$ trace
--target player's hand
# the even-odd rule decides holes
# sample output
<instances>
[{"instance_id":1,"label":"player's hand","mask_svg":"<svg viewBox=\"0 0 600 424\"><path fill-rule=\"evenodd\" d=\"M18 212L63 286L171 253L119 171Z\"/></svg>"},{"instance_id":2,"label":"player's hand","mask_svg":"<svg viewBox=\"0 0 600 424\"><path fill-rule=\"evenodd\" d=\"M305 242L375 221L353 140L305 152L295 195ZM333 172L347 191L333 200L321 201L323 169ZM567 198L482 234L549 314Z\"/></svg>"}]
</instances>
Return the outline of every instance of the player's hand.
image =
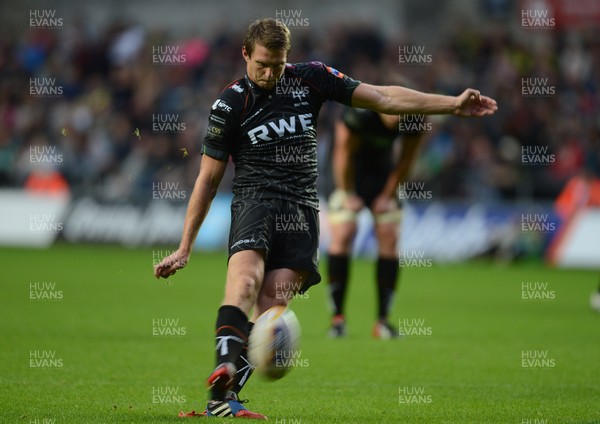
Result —
<instances>
[{"instance_id":1,"label":"player's hand","mask_svg":"<svg viewBox=\"0 0 600 424\"><path fill-rule=\"evenodd\" d=\"M332 210L348 210L356 213L360 211L364 206L364 202L359 196L354 193L339 189L336 189L331 195L329 201L329 208Z\"/></svg>"},{"instance_id":2,"label":"player's hand","mask_svg":"<svg viewBox=\"0 0 600 424\"><path fill-rule=\"evenodd\" d=\"M398 208L398 205L395 199L390 197L386 195L380 195L375 198L372 204L372 210L374 214L381 214L389 212L394 210Z\"/></svg>"},{"instance_id":3,"label":"player's hand","mask_svg":"<svg viewBox=\"0 0 600 424\"><path fill-rule=\"evenodd\" d=\"M190 252L184 252L180 249L179 249L170 255L166 257L158 264L154 266L154 275L158 280L160 277L167 278L186 266L189 259Z\"/></svg>"},{"instance_id":4,"label":"player's hand","mask_svg":"<svg viewBox=\"0 0 600 424\"><path fill-rule=\"evenodd\" d=\"M454 113L456 115L466 117L479 117L494 114L498 108L495 100L486 96L482 96L478 90L472 89L466 89L461 95L457 97L457 106Z\"/></svg>"}]
</instances>

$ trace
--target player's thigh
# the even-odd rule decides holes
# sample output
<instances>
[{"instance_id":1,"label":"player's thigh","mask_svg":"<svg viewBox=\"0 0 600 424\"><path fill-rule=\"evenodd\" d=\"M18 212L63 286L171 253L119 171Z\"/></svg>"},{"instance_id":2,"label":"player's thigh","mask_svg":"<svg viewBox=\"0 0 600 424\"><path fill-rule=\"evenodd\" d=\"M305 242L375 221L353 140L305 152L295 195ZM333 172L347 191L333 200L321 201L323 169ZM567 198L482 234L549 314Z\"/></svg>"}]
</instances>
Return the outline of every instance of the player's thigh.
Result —
<instances>
[{"instance_id":1,"label":"player's thigh","mask_svg":"<svg viewBox=\"0 0 600 424\"><path fill-rule=\"evenodd\" d=\"M349 254L357 231L357 225L355 219L350 221L334 222L330 222L331 239L329 249L329 253L334 254Z\"/></svg>"},{"instance_id":2,"label":"player's thigh","mask_svg":"<svg viewBox=\"0 0 600 424\"><path fill-rule=\"evenodd\" d=\"M398 256L398 245L400 222L375 222L375 232L378 244L379 252L378 251L379 256L390 258L394 258Z\"/></svg>"},{"instance_id":3,"label":"player's thigh","mask_svg":"<svg viewBox=\"0 0 600 424\"><path fill-rule=\"evenodd\" d=\"M254 319L271 307L277 305L287 305L294 295L300 292L306 287L306 283L310 275L309 271L296 270L287 268L279 268L266 271L261 289L260 289L253 316Z\"/></svg>"},{"instance_id":4,"label":"player's thigh","mask_svg":"<svg viewBox=\"0 0 600 424\"><path fill-rule=\"evenodd\" d=\"M279 205L277 222L275 222L271 246L266 259L266 271L288 269L300 272L307 272L307 276L301 289L305 291L311 286L321 281L318 264L319 256L319 218L317 209L291 202L283 201Z\"/></svg>"}]
</instances>

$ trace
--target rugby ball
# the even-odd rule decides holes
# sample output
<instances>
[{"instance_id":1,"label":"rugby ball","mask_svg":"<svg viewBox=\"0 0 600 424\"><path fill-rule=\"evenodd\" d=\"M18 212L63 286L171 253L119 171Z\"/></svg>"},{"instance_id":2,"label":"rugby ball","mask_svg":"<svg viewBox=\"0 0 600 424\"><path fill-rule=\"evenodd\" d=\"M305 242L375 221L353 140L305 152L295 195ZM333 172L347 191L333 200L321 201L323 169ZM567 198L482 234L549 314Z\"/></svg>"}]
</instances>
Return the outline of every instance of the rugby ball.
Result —
<instances>
[{"instance_id":1,"label":"rugby ball","mask_svg":"<svg viewBox=\"0 0 600 424\"><path fill-rule=\"evenodd\" d=\"M281 379L293 366L300 353L299 348L301 331L299 322L294 312L285 306L278 305L272 307L259 316L249 336L248 358L258 373L267 378L273 380Z\"/></svg>"}]
</instances>

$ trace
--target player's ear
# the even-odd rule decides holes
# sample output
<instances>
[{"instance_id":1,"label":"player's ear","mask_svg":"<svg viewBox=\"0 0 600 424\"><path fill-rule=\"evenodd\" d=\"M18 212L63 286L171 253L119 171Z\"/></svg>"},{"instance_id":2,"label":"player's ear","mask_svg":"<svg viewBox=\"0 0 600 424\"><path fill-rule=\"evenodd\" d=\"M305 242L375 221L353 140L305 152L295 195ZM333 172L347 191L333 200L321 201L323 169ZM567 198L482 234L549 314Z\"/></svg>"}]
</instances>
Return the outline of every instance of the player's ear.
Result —
<instances>
[{"instance_id":1,"label":"player's ear","mask_svg":"<svg viewBox=\"0 0 600 424\"><path fill-rule=\"evenodd\" d=\"M242 54L247 63L248 62L250 61L250 56L247 51L245 47L246 46L242 46Z\"/></svg>"}]
</instances>

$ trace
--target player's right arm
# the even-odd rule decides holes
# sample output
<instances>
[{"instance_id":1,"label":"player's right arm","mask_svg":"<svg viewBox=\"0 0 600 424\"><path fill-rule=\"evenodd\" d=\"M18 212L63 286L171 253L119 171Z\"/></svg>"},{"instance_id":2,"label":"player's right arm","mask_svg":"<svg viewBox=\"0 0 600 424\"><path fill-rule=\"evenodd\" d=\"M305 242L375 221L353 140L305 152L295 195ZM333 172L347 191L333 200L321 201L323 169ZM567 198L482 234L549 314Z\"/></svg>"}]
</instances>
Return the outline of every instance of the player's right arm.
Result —
<instances>
[{"instance_id":1,"label":"player's right arm","mask_svg":"<svg viewBox=\"0 0 600 424\"><path fill-rule=\"evenodd\" d=\"M239 100L236 96L239 92L228 87L212 105L206 134L202 148L203 154L199 174L195 182L193 191L188 204L181 241L178 249L154 267L154 274L156 278L167 278L178 270L186 266L195 240L212 202L225 171L232 148L232 143L236 136L236 130L238 126L237 104Z\"/></svg>"},{"instance_id":2,"label":"player's right arm","mask_svg":"<svg viewBox=\"0 0 600 424\"><path fill-rule=\"evenodd\" d=\"M209 210L211 203L217 192L218 187L221 181L225 171L227 163L213 158L207 155L203 155L199 174L195 182L194 188L188 204L181 241L178 249L155 266L154 271L155 278L161 277L166 278L176 273L177 270L186 266L190 254L195 240L202 224Z\"/></svg>"}]
</instances>

